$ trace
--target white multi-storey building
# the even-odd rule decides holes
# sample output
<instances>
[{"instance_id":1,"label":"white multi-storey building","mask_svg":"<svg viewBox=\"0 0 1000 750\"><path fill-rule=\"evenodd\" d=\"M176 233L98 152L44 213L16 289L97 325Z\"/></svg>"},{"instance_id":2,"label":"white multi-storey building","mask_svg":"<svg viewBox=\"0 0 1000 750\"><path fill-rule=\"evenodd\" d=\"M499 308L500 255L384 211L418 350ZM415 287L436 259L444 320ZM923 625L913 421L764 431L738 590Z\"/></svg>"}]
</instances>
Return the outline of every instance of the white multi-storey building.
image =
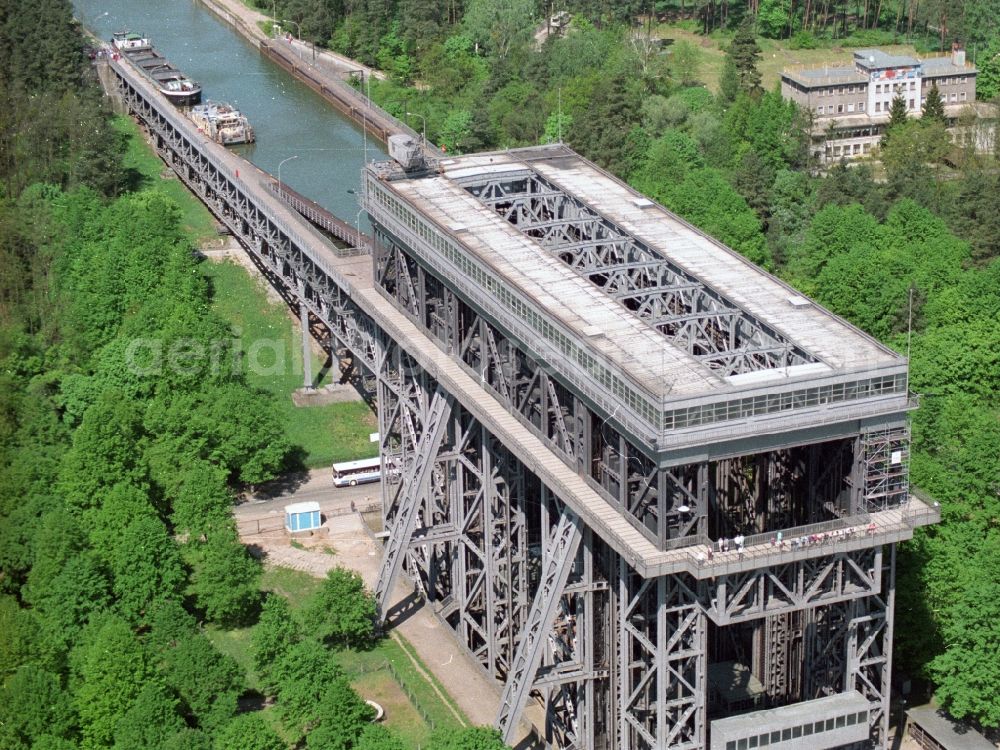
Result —
<instances>
[{"instance_id":1,"label":"white multi-storey building","mask_svg":"<svg viewBox=\"0 0 1000 750\"><path fill-rule=\"evenodd\" d=\"M822 162L867 155L882 137L894 97L901 96L910 115L918 117L932 85L937 85L950 123L954 124L963 108L975 101L976 68L965 61L965 51L955 48L950 55L920 59L905 55L893 55L877 49L862 49L854 52L852 65L783 71L781 79L783 95L813 113L812 146L814 156Z\"/></svg>"}]
</instances>

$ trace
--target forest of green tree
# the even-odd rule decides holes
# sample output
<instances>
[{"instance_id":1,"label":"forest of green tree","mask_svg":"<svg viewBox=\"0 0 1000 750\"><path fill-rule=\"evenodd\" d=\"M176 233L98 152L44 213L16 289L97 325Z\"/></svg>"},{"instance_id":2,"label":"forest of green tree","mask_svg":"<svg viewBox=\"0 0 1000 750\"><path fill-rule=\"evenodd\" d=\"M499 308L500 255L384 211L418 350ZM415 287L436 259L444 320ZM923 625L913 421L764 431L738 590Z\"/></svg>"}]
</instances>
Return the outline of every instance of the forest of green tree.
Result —
<instances>
[{"instance_id":1,"label":"forest of green tree","mask_svg":"<svg viewBox=\"0 0 1000 750\"><path fill-rule=\"evenodd\" d=\"M373 712L352 687L338 657L343 650L367 648L376 642L374 602L357 575L337 567L294 613L286 597L261 590L261 566L239 540L231 513L236 490L274 477L294 456L269 394L248 387L241 374L233 330L210 309L212 291L189 239L181 232L178 206L124 167L125 142L106 111L68 0L0 1L0 356L0 750L67 750L116 747L131 750L404 750L403 740L372 720ZM249 649L261 689L251 691L246 670L208 638L206 627L251 627ZM493 729L439 730L426 746L437 750L498 749L504 747ZM175 355L174 367L158 367L149 346L133 346L147 341Z\"/></svg>"},{"instance_id":2,"label":"forest of green tree","mask_svg":"<svg viewBox=\"0 0 1000 750\"><path fill-rule=\"evenodd\" d=\"M367 724L368 715L337 663L337 653L373 639L370 599L353 576L337 571L300 613L279 595L261 593L259 563L240 545L229 511L236 491L282 472L292 452L271 400L246 385L238 367L176 368L140 378L127 363L136 339L155 339L170 351L213 351L217 362L233 362L232 331L210 309L212 291L178 223L178 208L123 167L124 142L101 104L67 0L0 1L0 349L0 748L281 748L303 740L308 748L400 748L399 738ZM756 33L811 34L815 41L866 31L938 35L943 11L929 0L725 3L666 4L655 12L689 14L730 46L718 93L699 86L702 49L678 42L667 52L634 29L633 14L647 9L609 1L568 3L575 17L567 34L537 44L532 35L544 9L529 0L397 0L277 0L279 15L302 22L303 35L372 63L390 74L371 91L389 110L425 113L430 138L457 151L563 141L899 351L912 350L911 381L922 402L913 419L912 481L941 502L944 521L901 547L894 664L929 683L954 716L1000 726L1000 180L995 154L980 154L966 143L949 144L938 116L894 122L880 153L883 165L837 166L821 176L810 161L805 115L760 86ZM246 677L204 634L204 625L254 625L253 659L276 712L239 711ZM947 3L948 34L999 53L996 8L985 2ZM434 749L498 746L495 734L478 731L439 735ZM769 28L765 11L776 7L789 19Z\"/></svg>"},{"instance_id":3,"label":"forest of green tree","mask_svg":"<svg viewBox=\"0 0 1000 750\"><path fill-rule=\"evenodd\" d=\"M949 48L954 40L977 52L979 98L993 99L1000 91L1000 7L995 0L878 0L781 0L658 2L485 0L276 0L278 17L300 21L303 36L383 69L389 80L371 82L372 97L400 118L413 111L425 116L428 138L455 152L562 141L899 351L912 350L911 383L922 404L913 419L912 481L943 505L943 525L922 532L900 551L895 665L927 683L955 716L1000 727L1000 351L1000 175L995 154L980 153L967 141L950 142L938 107L916 120L897 115L879 152L881 164L837 165L820 175L808 149L809 116L761 85L759 37L787 38L793 46L882 44L907 39L928 51ZM648 33L657 18L679 20L723 40L728 50L716 93L699 84L707 56L701 45L682 40L664 49ZM550 14L561 9L574 15L568 32L539 42L534 35ZM255 0L270 10L272 0Z\"/></svg>"}]
</instances>

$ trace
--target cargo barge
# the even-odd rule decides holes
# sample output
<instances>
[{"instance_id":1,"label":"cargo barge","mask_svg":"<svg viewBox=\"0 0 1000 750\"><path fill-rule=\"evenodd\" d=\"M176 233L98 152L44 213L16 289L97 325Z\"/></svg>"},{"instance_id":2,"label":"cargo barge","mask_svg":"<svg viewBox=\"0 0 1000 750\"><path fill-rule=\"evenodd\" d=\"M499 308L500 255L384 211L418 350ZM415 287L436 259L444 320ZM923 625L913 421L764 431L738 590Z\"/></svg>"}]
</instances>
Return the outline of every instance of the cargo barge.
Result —
<instances>
[{"instance_id":1,"label":"cargo barge","mask_svg":"<svg viewBox=\"0 0 1000 750\"><path fill-rule=\"evenodd\" d=\"M206 103L195 106L190 110L189 115L201 132L216 142L225 145L248 144L253 143L255 139L254 131L246 116L226 103L207 101Z\"/></svg>"},{"instance_id":2,"label":"cargo barge","mask_svg":"<svg viewBox=\"0 0 1000 750\"><path fill-rule=\"evenodd\" d=\"M202 87L166 60L163 55L153 48L149 39L138 34L126 32L116 32L111 40L114 51L130 61L137 69L149 79L164 96L176 106L185 107L196 105L201 101Z\"/></svg>"}]
</instances>

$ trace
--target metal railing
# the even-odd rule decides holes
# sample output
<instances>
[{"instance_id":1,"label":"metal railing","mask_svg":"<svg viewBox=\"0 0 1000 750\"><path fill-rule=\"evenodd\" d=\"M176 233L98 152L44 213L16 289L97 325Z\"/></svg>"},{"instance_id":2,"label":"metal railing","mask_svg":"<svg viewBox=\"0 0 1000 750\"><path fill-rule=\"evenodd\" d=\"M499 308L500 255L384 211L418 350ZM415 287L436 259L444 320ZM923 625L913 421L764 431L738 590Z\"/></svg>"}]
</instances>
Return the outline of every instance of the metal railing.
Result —
<instances>
[{"instance_id":1,"label":"metal railing","mask_svg":"<svg viewBox=\"0 0 1000 750\"><path fill-rule=\"evenodd\" d=\"M727 540L726 552L722 551L721 540L702 542L689 546L700 578L733 572L765 567L777 564L900 541L911 536L916 527L938 522L940 518L940 509L912 496L909 501L894 508L820 523L752 535L744 538L742 547L737 546L733 540Z\"/></svg>"},{"instance_id":2,"label":"metal railing","mask_svg":"<svg viewBox=\"0 0 1000 750\"><path fill-rule=\"evenodd\" d=\"M313 201L284 184L278 185L275 181L268 179L261 182L262 186L280 199L305 218L331 234L338 239L352 246L345 248L335 248L333 252L339 257L353 257L370 253L372 239L358 228L353 227Z\"/></svg>"}]
</instances>

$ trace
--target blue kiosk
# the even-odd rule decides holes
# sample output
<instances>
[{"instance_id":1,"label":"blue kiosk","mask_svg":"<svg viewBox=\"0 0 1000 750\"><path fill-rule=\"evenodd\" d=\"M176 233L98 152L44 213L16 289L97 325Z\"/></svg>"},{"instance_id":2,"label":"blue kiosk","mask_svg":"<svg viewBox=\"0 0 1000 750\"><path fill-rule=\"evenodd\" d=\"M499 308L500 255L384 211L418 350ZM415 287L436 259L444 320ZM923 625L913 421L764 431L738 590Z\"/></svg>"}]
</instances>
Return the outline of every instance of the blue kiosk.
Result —
<instances>
[{"instance_id":1,"label":"blue kiosk","mask_svg":"<svg viewBox=\"0 0 1000 750\"><path fill-rule=\"evenodd\" d=\"M285 506L285 528L290 532L311 531L320 528L322 522L319 502L309 501Z\"/></svg>"}]
</instances>

